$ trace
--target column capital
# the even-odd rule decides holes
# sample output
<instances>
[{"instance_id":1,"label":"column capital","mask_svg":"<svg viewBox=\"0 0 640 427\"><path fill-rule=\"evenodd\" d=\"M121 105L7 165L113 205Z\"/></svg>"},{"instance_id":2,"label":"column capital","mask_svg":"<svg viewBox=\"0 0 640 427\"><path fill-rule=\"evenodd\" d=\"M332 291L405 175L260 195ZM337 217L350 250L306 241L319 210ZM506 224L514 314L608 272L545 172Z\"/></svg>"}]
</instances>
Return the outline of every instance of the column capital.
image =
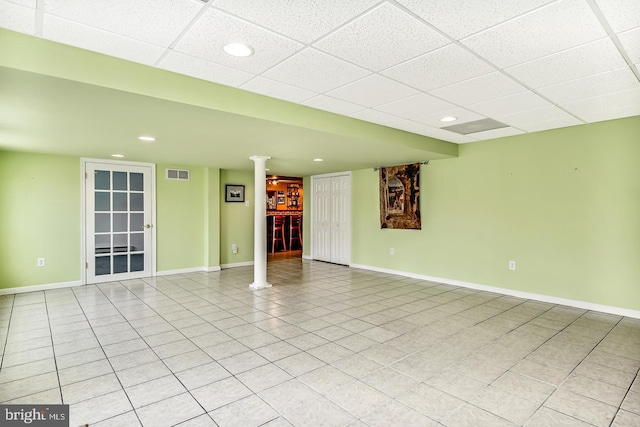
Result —
<instances>
[{"instance_id":1,"label":"column capital","mask_svg":"<svg viewBox=\"0 0 640 427\"><path fill-rule=\"evenodd\" d=\"M252 156L248 158L254 162L258 160L263 160L265 161L271 159L271 157L269 156Z\"/></svg>"}]
</instances>

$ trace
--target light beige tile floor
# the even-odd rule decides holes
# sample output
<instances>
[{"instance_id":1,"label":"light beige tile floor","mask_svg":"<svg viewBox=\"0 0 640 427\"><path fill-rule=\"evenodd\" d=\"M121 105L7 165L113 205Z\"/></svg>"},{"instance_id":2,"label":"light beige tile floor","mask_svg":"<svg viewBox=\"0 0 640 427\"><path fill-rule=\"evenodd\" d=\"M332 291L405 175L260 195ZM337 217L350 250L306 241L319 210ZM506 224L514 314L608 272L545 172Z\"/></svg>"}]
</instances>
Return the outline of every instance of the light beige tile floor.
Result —
<instances>
[{"instance_id":1,"label":"light beige tile floor","mask_svg":"<svg viewBox=\"0 0 640 427\"><path fill-rule=\"evenodd\" d=\"M640 426L640 320L312 261L282 258L269 262L268 277L274 288L257 291L248 289L253 277L252 268L239 268L210 273L193 273L0 297L0 403L70 403L72 427L85 424L103 426L353 426Z\"/></svg>"}]
</instances>

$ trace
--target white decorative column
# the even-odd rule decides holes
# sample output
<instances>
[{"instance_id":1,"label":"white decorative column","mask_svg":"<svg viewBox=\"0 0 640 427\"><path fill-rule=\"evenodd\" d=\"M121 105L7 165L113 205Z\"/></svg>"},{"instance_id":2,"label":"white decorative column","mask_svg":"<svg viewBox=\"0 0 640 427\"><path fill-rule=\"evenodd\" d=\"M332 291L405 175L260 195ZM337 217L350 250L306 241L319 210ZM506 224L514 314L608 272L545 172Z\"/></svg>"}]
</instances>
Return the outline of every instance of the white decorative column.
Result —
<instances>
[{"instance_id":1,"label":"white decorative column","mask_svg":"<svg viewBox=\"0 0 640 427\"><path fill-rule=\"evenodd\" d=\"M254 217L254 281L249 287L255 290L272 287L272 285L266 281L267 277L267 260L266 239L267 235L266 224L266 161L272 157L260 156L253 156L249 158L254 161L255 196Z\"/></svg>"}]
</instances>

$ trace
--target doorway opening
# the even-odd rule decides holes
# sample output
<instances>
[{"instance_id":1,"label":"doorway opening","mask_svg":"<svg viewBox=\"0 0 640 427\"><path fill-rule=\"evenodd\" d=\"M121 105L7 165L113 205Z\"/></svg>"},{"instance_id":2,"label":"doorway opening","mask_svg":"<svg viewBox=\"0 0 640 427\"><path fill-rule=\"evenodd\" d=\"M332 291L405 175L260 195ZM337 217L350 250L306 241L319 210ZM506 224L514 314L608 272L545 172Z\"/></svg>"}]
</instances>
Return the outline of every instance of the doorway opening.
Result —
<instances>
[{"instance_id":1,"label":"doorway opening","mask_svg":"<svg viewBox=\"0 0 640 427\"><path fill-rule=\"evenodd\" d=\"M280 259L301 258L303 249L303 232L302 228L303 220L303 180L299 177L293 177L270 175L266 177L267 207L267 247L268 261Z\"/></svg>"}]
</instances>

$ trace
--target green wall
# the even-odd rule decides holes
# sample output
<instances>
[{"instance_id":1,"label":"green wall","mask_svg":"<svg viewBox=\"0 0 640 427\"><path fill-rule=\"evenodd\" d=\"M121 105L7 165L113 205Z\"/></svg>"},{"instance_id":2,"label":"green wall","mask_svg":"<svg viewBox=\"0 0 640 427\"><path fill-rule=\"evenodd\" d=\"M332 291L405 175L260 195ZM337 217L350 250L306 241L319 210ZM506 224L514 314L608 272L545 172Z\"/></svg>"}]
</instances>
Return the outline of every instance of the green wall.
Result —
<instances>
[{"instance_id":1,"label":"green wall","mask_svg":"<svg viewBox=\"0 0 640 427\"><path fill-rule=\"evenodd\" d=\"M0 289L80 281L81 267L81 188L80 159L76 157L0 151ZM212 168L172 165L156 165L156 209L157 271L220 267L220 169ZM190 170L190 181L166 180L165 171L167 167ZM37 258L46 258L45 267L36 267Z\"/></svg>"},{"instance_id":2,"label":"green wall","mask_svg":"<svg viewBox=\"0 0 640 427\"><path fill-rule=\"evenodd\" d=\"M0 289L42 284L60 283L80 280L80 246L81 238L80 215L80 163L78 158L61 156L0 151ZM37 267L37 258L45 258L45 267Z\"/></svg>"},{"instance_id":3,"label":"green wall","mask_svg":"<svg viewBox=\"0 0 640 427\"><path fill-rule=\"evenodd\" d=\"M205 212L206 199L205 190L208 184L205 167L189 167L177 165L156 165L156 206L157 270L161 271L191 268L204 265L205 255L205 228L207 224ZM190 171L190 180L172 180L166 179L166 168L181 169L186 169Z\"/></svg>"},{"instance_id":4,"label":"green wall","mask_svg":"<svg viewBox=\"0 0 640 427\"><path fill-rule=\"evenodd\" d=\"M220 170L220 265L252 262L254 254L254 187L254 171ZM249 207L245 203L225 202L225 188L227 184L245 186L245 200L249 202ZM231 247L235 243L238 247L238 253L233 255Z\"/></svg>"},{"instance_id":5,"label":"green wall","mask_svg":"<svg viewBox=\"0 0 640 427\"><path fill-rule=\"evenodd\" d=\"M353 173L353 263L546 295L638 310L640 303L640 171L636 163L640 157L640 117L624 119L463 145L458 158L434 161L421 169L421 198L422 230L381 230L379 226L378 174L372 170L360 170ZM517 268L514 272L507 268L510 260L516 260ZM395 255L388 254L391 247L395 248Z\"/></svg>"},{"instance_id":6,"label":"green wall","mask_svg":"<svg viewBox=\"0 0 640 427\"><path fill-rule=\"evenodd\" d=\"M213 267L216 268L220 266L220 172L220 168L206 168L205 199L209 202L205 203L205 239L207 239L205 250L205 266L209 268Z\"/></svg>"}]
</instances>

